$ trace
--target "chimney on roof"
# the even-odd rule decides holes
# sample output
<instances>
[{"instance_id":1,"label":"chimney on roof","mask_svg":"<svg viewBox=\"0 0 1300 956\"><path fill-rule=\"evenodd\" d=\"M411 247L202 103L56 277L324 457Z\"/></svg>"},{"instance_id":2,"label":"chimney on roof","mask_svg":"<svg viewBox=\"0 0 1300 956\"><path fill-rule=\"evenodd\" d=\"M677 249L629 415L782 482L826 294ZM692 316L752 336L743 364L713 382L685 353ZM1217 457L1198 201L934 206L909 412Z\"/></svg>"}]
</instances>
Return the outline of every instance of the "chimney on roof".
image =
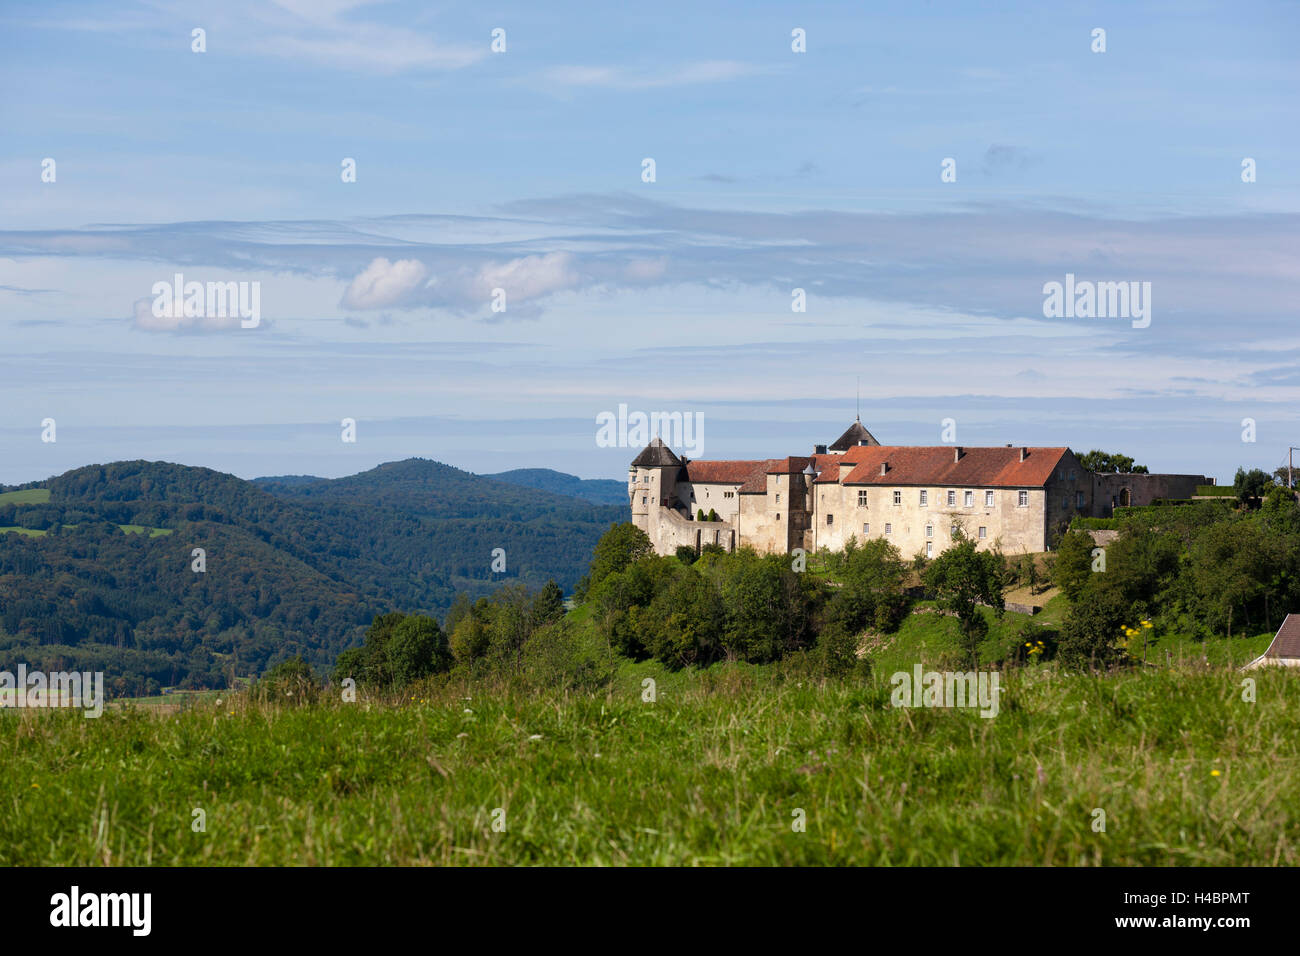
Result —
<instances>
[{"instance_id":1,"label":"chimney on roof","mask_svg":"<svg viewBox=\"0 0 1300 956\"><path fill-rule=\"evenodd\" d=\"M814 451L814 455L827 455L827 446L823 444L815 445Z\"/></svg>"},{"instance_id":2,"label":"chimney on roof","mask_svg":"<svg viewBox=\"0 0 1300 956\"><path fill-rule=\"evenodd\" d=\"M887 474L889 466L887 462L882 462L880 468L880 473L882 476Z\"/></svg>"},{"instance_id":3,"label":"chimney on roof","mask_svg":"<svg viewBox=\"0 0 1300 956\"><path fill-rule=\"evenodd\" d=\"M1027 447L1021 447L1019 451L1019 461L1024 462L1028 456L1029 451Z\"/></svg>"},{"instance_id":4,"label":"chimney on roof","mask_svg":"<svg viewBox=\"0 0 1300 956\"><path fill-rule=\"evenodd\" d=\"M954 451L954 462L959 462L963 455L963 448L960 446L955 446Z\"/></svg>"}]
</instances>

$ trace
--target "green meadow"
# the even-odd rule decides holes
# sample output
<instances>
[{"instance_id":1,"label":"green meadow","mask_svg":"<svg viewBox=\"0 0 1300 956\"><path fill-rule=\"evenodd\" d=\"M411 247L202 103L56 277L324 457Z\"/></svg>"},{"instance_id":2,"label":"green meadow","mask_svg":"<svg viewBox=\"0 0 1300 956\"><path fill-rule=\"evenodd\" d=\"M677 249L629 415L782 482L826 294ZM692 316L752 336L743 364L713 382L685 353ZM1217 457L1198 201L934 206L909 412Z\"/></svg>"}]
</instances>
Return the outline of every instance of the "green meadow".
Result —
<instances>
[{"instance_id":1,"label":"green meadow","mask_svg":"<svg viewBox=\"0 0 1300 956\"><path fill-rule=\"evenodd\" d=\"M118 524L118 528L127 534L143 534L147 533L149 537L163 536L172 534L174 529L154 528L138 525L126 525ZM47 530L35 529L28 529L16 526L5 526L0 528L0 533L13 532L24 535L40 537L47 534ZM66 529L75 529L77 525L72 524L61 526Z\"/></svg>"},{"instance_id":2,"label":"green meadow","mask_svg":"<svg viewBox=\"0 0 1300 956\"><path fill-rule=\"evenodd\" d=\"M599 690L576 692L512 681L464 682L439 675L400 694L345 702L330 688L315 703L263 702L248 693L194 695L180 712L129 702L90 720L68 712L0 711L0 865L488 865L786 865L1300 865L1300 676L1280 669L1243 673L1215 659L1249 654L1257 636L1217 655L1181 654L1184 663L1097 675L1063 673L1053 661L1004 671L1000 712L987 720L974 711L891 707L889 673L953 651L943 617L914 614L875 656L871 677L813 679L790 665L717 664L702 671L623 661ZM1245 677L1255 680L1255 701L1243 700ZM205 811L205 831L195 832L197 809Z\"/></svg>"},{"instance_id":3,"label":"green meadow","mask_svg":"<svg viewBox=\"0 0 1300 956\"><path fill-rule=\"evenodd\" d=\"M43 488L31 488L0 493L0 505L9 504L13 505L32 504L44 504L50 501L50 490Z\"/></svg>"}]
</instances>

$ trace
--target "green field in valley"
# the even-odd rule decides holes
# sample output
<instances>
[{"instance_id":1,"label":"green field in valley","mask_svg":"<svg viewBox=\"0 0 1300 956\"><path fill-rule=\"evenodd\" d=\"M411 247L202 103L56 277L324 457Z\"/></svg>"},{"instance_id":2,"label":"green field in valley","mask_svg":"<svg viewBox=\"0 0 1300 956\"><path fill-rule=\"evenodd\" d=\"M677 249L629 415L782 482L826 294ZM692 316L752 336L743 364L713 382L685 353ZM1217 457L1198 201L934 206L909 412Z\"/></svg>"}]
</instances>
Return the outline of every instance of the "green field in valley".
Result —
<instances>
[{"instance_id":1,"label":"green field in valley","mask_svg":"<svg viewBox=\"0 0 1300 956\"><path fill-rule=\"evenodd\" d=\"M48 503L50 496L50 489L40 488L33 488L0 493L0 505L7 504L17 505L30 504L41 504Z\"/></svg>"}]
</instances>

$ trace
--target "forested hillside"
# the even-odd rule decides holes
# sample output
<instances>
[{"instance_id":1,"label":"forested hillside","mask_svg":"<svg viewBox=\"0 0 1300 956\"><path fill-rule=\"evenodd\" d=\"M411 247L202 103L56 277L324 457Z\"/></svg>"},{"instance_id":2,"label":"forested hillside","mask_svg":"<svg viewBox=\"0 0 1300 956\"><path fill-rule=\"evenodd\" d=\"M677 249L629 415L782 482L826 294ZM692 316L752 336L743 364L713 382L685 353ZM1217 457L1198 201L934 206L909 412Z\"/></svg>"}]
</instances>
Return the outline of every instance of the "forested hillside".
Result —
<instances>
[{"instance_id":1,"label":"forested hillside","mask_svg":"<svg viewBox=\"0 0 1300 956\"><path fill-rule=\"evenodd\" d=\"M627 512L483 479L431 461L412 459L344 479L260 480L256 483L204 468L138 461L89 466L0 496L0 530L0 565L0 664L102 670L115 692L145 693L159 686L223 686L231 676L252 676L269 664L300 653L322 667L359 636L375 615L399 609L442 615L457 590L483 595L505 580L539 587L551 578L571 591L601 533ZM505 550L505 572L490 568L494 548ZM193 570L195 548L204 550L202 573Z\"/></svg>"}]
</instances>

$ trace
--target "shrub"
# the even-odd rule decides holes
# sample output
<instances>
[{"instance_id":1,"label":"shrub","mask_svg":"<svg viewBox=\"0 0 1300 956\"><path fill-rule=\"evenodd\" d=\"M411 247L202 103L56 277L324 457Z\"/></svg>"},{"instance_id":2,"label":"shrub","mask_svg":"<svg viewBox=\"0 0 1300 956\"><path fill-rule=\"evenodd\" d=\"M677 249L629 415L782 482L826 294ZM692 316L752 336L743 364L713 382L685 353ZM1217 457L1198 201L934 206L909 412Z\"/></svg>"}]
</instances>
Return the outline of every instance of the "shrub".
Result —
<instances>
[{"instance_id":1,"label":"shrub","mask_svg":"<svg viewBox=\"0 0 1300 956\"><path fill-rule=\"evenodd\" d=\"M653 546L646 533L631 523L613 524L595 545L587 579L588 591L596 589L607 576L624 570L641 558L653 554Z\"/></svg>"},{"instance_id":2,"label":"shrub","mask_svg":"<svg viewBox=\"0 0 1300 956\"><path fill-rule=\"evenodd\" d=\"M319 696L320 683L312 668L302 656L298 655L280 662L267 670L255 686L255 696L265 701L275 701L296 705L315 703Z\"/></svg>"},{"instance_id":3,"label":"shrub","mask_svg":"<svg viewBox=\"0 0 1300 956\"><path fill-rule=\"evenodd\" d=\"M1117 587L1091 580L1079 602L1072 607L1062 628L1058 652L1061 662L1068 667L1082 669L1097 669L1114 667L1124 659L1125 653L1118 643L1123 634L1123 629L1132 617L1131 607Z\"/></svg>"},{"instance_id":4,"label":"shrub","mask_svg":"<svg viewBox=\"0 0 1300 956\"><path fill-rule=\"evenodd\" d=\"M461 618L451 635L449 642L449 649L455 661L460 664L468 664L483 657L487 651L489 641L490 613L489 603L486 598L481 598L473 607L470 614Z\"/></svg>"},{"instance_id":5,"label":"shrub","mask_svg":"<svg viewBox=\"0 0 1300 956\"><path fill-rule=\"evenodd\" d=\"M859 657L857 652L859 645L857 637L835 622L823 629L810 655L810 661L816 673L826 677L841 677L851 675L866 677L870 675L870 664L865 656Z\"/></svg>"},{"instance_id":6,"label":"shrub","mask_svg":"<svg viewBox=\"0 0 1300 956\"><path fill-rule=\"evenodd\" d=\"M450 666L451 658L447 640L436 620L430 617L412 615L406 618L396 626L388 643L388 661L394 683L403 686L439 671L444 671Z\"/></svg>"},{"instance_id":7,"label":"shrub","mask_svg":"<svg viewBox=\"0 0 1300 956\"><path fill-rule=\"evenodd\" d=\"M572 626L563 618L536 629L529 637L524 646L524 665L528 680L538 686L587 692L594 692L606 687L613 678L616 668L616 662L608 645L593 639L591 632Z\"/></svg>"}]
</instances>

